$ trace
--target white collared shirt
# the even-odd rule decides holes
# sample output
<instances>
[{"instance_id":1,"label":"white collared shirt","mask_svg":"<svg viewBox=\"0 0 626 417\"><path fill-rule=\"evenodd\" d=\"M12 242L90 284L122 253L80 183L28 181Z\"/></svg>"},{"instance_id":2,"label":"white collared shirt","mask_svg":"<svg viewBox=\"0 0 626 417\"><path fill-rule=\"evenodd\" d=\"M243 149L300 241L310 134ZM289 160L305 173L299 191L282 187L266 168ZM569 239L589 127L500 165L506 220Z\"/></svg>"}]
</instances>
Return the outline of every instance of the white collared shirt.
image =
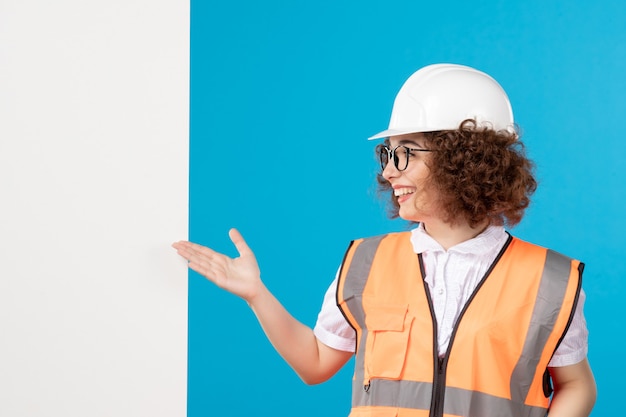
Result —
<instances>
[{"instance_id":1,"label":"white collared shirt","mask_svg":"<svg viewBox=\"0 0 626 417\"><path fill-rule=\"evenodd\" d=\"M438 351L444 353L448 346L453 328L462 309L508 239L508 235L502 226L489 226L481 234L446 250L427 233L422 225L411 231L411 242L415 253L422 253L425 272L425 280L429 287L438 327ZM356 344L355 330L348 324L336 304L337 276L326 293L324 300L314 331L317 338L323 343L335 349L345 351L354 351ZM574 317L566 335L550 362L549 366L566 366L580 362L586 357L588 333L583 313L585 294L581 291Z\"/></svg>"}]
</instances>

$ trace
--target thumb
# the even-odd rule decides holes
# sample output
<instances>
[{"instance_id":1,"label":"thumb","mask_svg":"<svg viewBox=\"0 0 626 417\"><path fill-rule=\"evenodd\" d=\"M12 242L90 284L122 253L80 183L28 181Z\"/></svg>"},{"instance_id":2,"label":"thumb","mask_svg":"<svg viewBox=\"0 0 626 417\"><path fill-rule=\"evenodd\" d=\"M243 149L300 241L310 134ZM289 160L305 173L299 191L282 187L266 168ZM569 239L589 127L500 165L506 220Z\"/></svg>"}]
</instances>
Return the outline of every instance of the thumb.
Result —
<instances>
[{"instance_id":1,"label":"thumb","mask_svg":"<svg viewBox=\"0 0 626 417\"><path fill-rule=\"evenodd\" d=\"M240 232L237 229L233 228L229 230L229 236L231 240L235 246L240 256L249 255L253 254Z\"/></svg>"}]
</instances>

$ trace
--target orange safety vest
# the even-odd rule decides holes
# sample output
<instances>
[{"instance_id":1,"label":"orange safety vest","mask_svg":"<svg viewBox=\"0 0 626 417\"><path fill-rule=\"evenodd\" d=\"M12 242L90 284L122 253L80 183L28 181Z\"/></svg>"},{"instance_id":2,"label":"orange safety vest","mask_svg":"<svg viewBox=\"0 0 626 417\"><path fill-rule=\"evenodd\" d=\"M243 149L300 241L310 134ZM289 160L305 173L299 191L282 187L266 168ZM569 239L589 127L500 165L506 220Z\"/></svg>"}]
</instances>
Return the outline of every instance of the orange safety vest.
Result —
<instances>
[{"instance_id":1,"label":"orange safety vest","mask_svg":"<svg viewBox=\"0 0 626 417\"><path fill-rule=\"evenodd\" d=\"M437 326L429 290L425 281L421 255L414 253L408 231L353 241L346 253L339 276L337 298L339 307L357 334L357 341L351 417L374 416L389 416L544 417L549 407L549 385L548 363L570 324L580 290L583 264L550 250L510 237L462 310L453 330L447 351L443 356L437 353Z\"/></svg>"}]
</instances>

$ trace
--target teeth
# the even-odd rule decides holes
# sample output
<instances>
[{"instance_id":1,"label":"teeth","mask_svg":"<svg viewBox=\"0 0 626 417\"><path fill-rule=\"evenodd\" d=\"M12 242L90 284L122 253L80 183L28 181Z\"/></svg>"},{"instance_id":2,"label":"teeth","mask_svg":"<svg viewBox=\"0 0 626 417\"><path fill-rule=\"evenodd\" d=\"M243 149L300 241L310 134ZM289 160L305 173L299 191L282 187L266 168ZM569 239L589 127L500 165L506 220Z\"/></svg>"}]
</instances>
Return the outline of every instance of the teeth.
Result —
<instances>
[{"instance_id":1,"label":"teeth","mask_svg":"<svg viewBox=\"0 0 626 417\"><path fill-rule=\"evenodd\" d=\"M394 195L398 197L401 196L409 194L414 193L415 190L414 189L406 188L401 188L399 189L395 189L394 191Z\"/></svg>"}]
</instances>

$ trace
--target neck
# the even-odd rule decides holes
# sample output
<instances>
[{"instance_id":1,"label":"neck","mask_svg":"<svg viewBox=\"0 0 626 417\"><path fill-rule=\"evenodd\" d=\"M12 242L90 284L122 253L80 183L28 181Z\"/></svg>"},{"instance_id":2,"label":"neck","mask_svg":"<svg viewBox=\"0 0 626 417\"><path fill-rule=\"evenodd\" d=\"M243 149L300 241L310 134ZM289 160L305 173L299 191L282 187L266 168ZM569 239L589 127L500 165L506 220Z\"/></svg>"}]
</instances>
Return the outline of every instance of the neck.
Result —
<instances>
[{"instance_id":1,"label":"neck","mask_svg":"<svg viewBox=\"0 0 626 417\"><path fill-rule=\"evenodd\" d=\"M446 250L458 244L473 238L486 229L489 224L489 220L486 220L477 225L472 227L466 222L460 222L452 224L436 220L423 223L426 232L442 246Z\"/></svg>"}]
</instances>

